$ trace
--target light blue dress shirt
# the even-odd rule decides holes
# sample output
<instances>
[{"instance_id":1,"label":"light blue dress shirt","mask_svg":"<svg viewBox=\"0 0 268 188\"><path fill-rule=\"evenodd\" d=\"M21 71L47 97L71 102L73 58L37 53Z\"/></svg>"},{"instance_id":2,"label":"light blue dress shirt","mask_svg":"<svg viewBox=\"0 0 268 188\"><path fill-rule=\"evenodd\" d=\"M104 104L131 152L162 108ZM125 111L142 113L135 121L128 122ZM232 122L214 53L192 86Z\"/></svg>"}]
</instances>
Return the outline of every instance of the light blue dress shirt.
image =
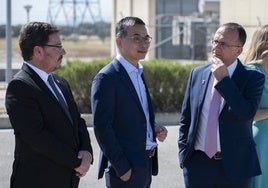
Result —
<instances>
[{"instance_id":1,"label":"light blue dress shirt","mask_svg":"<svg viewBox=\"0 0 268 188\"><path fill-rule=\"evenodd\" d=\"M141 103L144 113L146 117L147 125L147 131L146 146L146 150L149 150L157 146L157 143L153 141L153 134L149 119L149 112L148 103L145 86L141 76L143 71L143 67L139 62L138 64L138 68L133 65L120 55L117 55L116 58L122 65L124 67L128 74L134 86Z\"/></svg>"}]
</instances>

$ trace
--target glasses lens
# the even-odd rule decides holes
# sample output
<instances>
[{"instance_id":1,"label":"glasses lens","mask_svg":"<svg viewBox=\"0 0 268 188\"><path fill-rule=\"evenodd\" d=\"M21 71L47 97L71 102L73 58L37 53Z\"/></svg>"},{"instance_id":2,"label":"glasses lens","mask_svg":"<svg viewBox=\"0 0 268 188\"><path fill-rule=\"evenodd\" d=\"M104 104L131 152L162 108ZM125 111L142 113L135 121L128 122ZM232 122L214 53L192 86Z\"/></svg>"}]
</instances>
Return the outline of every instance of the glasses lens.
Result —
<instances>
[{"instance_id":1,"label":"glasses lens","mask_svg":"<svg viewBox=\"0 0 268 188\"><path fill-rule=\"evenodd\" d=\"M212 45L214 46L218 46L222 48L225 48L226 47L226 43L225 42L221 42L216 40L212 40Z\"/></svg>"},{"instance_id":2,"label":"glasses lens","mask_svg":"<svg viewBox=\"0 0 268 188\"><path fill-rule=\"evenodd\" d=\"M152 39L151 37L145 37L144 40L145 43L150 43Z\"/></svg>"},{"instance_id":3,"label":"glasses lens","mask_svg":"<svg viewBox=\"0 0 268 188\"><path fill-rule=\"evenodd\" d=\"M137 35L135 35L129 38L132 38L135 43L139 44L143 43L147 44L151 42L152 38L150 36L144 37Z\"/></svg>"},{"instance_id":4,"label":"glasses lens","mask_svg":"<svg viewBox=\"0 0 268 188\"><path fill-rule=\"evenodd\" d=\"M142 41L142 37L140 36L134 36L133 39L136 43L141 43Z\"/></svg>"}]
</instances>

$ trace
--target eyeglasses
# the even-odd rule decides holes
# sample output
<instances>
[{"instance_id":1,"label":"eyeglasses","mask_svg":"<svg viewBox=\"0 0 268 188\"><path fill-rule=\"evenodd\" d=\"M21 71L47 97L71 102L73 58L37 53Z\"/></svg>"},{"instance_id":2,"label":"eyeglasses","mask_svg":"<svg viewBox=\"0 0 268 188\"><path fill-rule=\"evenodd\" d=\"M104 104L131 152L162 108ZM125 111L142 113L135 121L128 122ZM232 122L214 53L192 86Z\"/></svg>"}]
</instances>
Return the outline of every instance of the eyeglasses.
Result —
<instances>
[{"instance_id":1,"label":"eyeglasses","mask_svg":"<svg viewBox=\"0 0 268 188\"><path fill-rule=\"evenodd\" d=\"M219 45L220 47L224 49L230 47L241 47L243 46L235 45L229 45L224 42L221 42L217 40L212 40L211 42L213 47L214 46Z\"/></svg>"},{"instance_id":2,"label":"eyeglasses","mask_svg":"<svg viewBox=\"0 0 268 188\"><path fill-rule=\"evenodd\" d=\"M55 48L60 52L62 52L64 49L62 45L53 45L49 44L45 44L41 46L51 47L54 47Z\"/></svg>"},{"instance_id":3,"label":"eyeglasses","mask_svg":"<svg viewBox=\"0 0 268 188\"><path fill-rule=\"evenodd\" d=\"M150 43L152 39L153 38L149 36L143 37L139 35L134 35L127 38L131 38L135 43L139 44L143 43L147 44L151 44Z\"/></svg>"}]
</instances>

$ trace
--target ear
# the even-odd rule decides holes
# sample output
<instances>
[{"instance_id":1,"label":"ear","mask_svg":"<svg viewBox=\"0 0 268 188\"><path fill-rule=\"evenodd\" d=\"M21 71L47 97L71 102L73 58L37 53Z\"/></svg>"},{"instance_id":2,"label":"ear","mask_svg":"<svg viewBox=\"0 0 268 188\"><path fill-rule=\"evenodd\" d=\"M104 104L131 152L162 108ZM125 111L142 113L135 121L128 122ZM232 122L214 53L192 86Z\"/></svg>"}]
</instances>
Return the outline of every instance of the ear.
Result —
<instances>
[{"instance_id":1,"label":"ear","mask_svg":"<svg viewBox=\"0 0 268 188\"><path fill-rule=\"evenodd\" d=\"M242 53L243 49L243 47L239 47L238 49L237 47L237 56L238 56Z\"/></svg>"},{"instance_id":2,"label":"ear","mask_svg":"<svg viewBox=\"0 0 268 188\"><path fill-rule=\"evenodd\" d=\"M119 49L121 48L122 44L122 39L118 37L116 39L116 44Z\"/></svg>"},{"instance_id":3,"label":"ear","mask_svg":"<svg viewBox=\"0 0 268 188\"><path fill-rule=\"evenodd\" d=\"M44 53L44 49L40 46L35 46L33 49L33 57L37 58L41 58L42 57Z\"/></svg>"}]
</instances>

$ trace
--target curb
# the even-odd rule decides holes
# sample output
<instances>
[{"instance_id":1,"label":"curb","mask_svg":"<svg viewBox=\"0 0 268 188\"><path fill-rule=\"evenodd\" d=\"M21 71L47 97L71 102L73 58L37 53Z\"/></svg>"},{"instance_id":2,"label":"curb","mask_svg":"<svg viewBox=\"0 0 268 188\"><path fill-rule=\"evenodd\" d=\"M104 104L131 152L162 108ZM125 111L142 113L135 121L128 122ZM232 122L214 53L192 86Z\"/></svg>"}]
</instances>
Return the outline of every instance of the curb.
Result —
<instances>
[{"instance_id":1,"label":"curb","mask_svg":"<svg viewBox=\"0 0 268 188\"><path fill-rule=\"evenodd\" d=\"M179 120L180 116L179 113L157 113L155 114L156 118L156 123L160 125L174 125L174 126L179 124ZM7 114L1 114L0 117L0 129L10 129L12 128ZM92 115L90 114L82 114L81 117L85 119L87 126L88 127L92 127Z\"/></svg>"},{"instance_id":2,"label":"curb","mask_svg":"<svg viewBox=\"0 0 268 188\"><path fill-rule=\"evenodd\" d=\"M9 119L7 114L1 114L0 117L0 129L10 129L11 127Z\"/></svg>"}]
</instances>

